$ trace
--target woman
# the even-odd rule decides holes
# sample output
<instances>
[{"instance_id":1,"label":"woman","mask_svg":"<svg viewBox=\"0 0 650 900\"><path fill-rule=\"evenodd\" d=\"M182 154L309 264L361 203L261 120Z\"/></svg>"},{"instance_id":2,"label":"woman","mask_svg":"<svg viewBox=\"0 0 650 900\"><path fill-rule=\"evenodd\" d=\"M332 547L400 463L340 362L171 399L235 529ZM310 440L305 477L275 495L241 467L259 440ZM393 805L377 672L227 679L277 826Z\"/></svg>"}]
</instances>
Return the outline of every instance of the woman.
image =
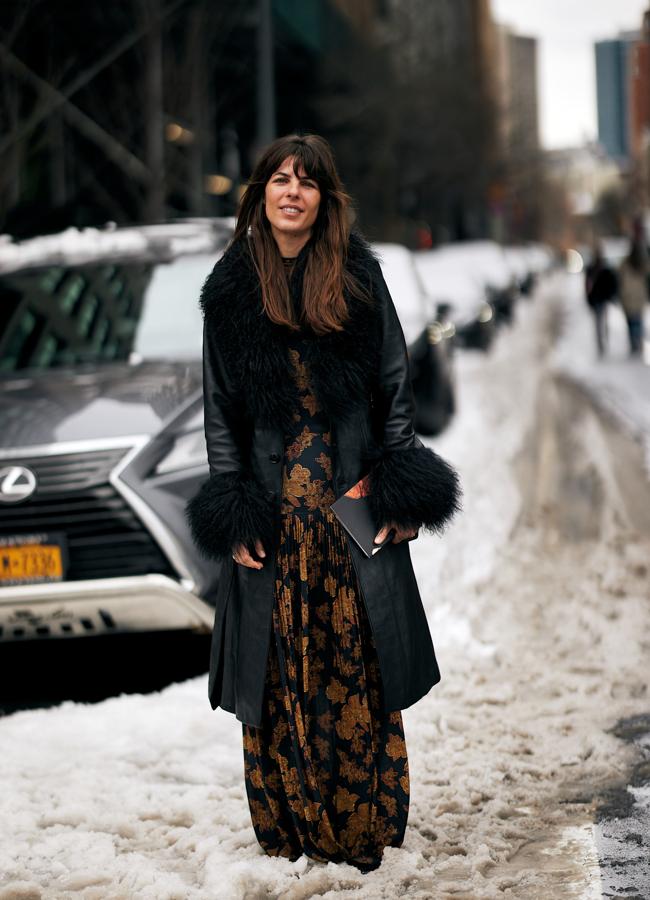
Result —
<instances>
[{"instance_id":1,"label":"woman","mask_svg":"<svg viewBox=\"0 0 650 900\"><path fill-rule=\"evenodd\" d=\"M627 321L630 351L630 355L640 355L643 347L644 325L643 318L648 297L646 260L643 244L636 238L631 241L629 253L620 265L619 274L619 298Z\"/></svg>"},{"instance_id":2,"label":"woman","mask_svg":"<svg viewBox=\"0 0 650 900\"><path fill-rule=\"evenodd\" d=\"M203 286L205 430L211 476L187 506L194 540L205 555L223 561L217 591L208 688L211 705L231 711L242 722L246 788L253 825L259 843L268 855L351 863L364 872L380 865L384 846L402 844L409 806L408 760L400 710L422 697L440 678L426 618L414 576L407 542L422 528L438 532L460 506L457 473L414 435L413 404L404 337L378 263L364 240L349 229L349 204L327 143L316 135L290 135L272 143L258 162L241 203L233 240ZM367 558L339 525L329 505L365 475L369 476L371 508L381 541L394 529L393 538L374 557Z\"/></svg>"}]
</instances>

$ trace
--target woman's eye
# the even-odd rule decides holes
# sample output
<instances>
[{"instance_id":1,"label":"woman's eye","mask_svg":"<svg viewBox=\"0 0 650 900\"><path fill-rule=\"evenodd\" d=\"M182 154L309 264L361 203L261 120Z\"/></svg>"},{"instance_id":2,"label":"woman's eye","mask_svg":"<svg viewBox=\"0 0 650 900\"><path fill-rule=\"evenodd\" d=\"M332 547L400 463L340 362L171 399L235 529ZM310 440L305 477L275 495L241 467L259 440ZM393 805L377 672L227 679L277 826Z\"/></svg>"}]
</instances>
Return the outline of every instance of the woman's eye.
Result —
<instances>
[{"instance_id":1,"label":"woman's eye","mask_svg":"<svg viewBox=\"0 0 650 900\"><path fill-rule=\"evenodd\" d=\"M314 182L308 181L302 181L302 186L312 188L317 188L317 186ZM277 177L274 179L274 183L283 184L287 182L287 177Z\"/></svg>"}]
</instances>

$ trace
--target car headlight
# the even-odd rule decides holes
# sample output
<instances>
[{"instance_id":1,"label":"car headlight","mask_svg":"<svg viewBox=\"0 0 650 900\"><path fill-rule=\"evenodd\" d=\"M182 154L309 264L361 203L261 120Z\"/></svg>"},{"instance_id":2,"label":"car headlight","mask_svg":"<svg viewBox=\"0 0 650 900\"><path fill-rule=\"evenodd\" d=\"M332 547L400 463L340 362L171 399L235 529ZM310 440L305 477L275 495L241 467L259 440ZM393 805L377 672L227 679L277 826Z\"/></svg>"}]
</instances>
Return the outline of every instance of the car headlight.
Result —
<instances>
[{"instance_id":1,"label":"car headlight","mask_svg":"<svg viewBox=\"0 0 650 900\"><path fill-rule=\"evenodd\" d=\"M207 462L207 455L204 431L198 430L181 434L177 436L169 452L159 461L154 470L154 474L158 475L189 468L201 466Z\"/></svg>"},{"instance_id":2,"label":"car headlight","mask_svg":"<svg viewBox=\"0 0 650 900\"><path fill-rule=\"evenodd\" d=\"M478 317L479 322L485 323L491 320L493 316L493 312L492 307L489 303L485 303L481 305Z\"/></svg>"},{"instance_id":3,"label":"car headlight","mask_svg":"<svg viewBox=\"0 0 650 900\"><path fill-rule=\"evenodd\" d=\"M427 331L428 333L428 342L434 345L439 343L443 340L449 339L453 337L455 333L455 327L453 323L449 321L439 322L441 321L434 321L428 325Z\"/></svg>"}]
</instances>

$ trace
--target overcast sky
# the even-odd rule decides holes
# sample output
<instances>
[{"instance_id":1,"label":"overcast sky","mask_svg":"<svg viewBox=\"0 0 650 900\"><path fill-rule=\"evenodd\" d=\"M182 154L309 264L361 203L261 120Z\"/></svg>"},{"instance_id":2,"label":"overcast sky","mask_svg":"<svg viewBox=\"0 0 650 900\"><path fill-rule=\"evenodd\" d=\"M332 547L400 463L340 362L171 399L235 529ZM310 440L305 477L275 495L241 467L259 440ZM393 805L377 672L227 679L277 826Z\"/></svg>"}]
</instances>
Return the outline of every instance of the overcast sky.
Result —
<instances>
[{"instance_id":1,"label":"overcast sky","mask_svg":"<svg viewBox=\"0 0 650 900\"><path fill-rule=\"evenodd\" d=\"M594 139L597 135L594 41L615 36L619 30L639 29L643 12L650 4L649 0L492 0L493 15L497 20L512 25L519 33L538 37L540 112L540 134L544 147L565 147L583 143L585 139Z\"/></svg>"}]
</instances>

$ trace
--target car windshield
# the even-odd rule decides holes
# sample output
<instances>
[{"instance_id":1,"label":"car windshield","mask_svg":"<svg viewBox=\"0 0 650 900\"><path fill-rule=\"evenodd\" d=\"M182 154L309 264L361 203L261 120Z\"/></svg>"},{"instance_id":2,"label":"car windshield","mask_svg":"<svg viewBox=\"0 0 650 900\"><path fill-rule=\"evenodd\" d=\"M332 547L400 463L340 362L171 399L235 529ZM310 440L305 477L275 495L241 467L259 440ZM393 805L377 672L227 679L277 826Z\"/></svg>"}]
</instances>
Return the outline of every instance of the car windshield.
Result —
<instances>
[{"instance_id":1,"label":"car windshield","mask_svg":"<svg viewBox=\"0 0 650 900\"><path fill-rule=\"evenodd\" d=\"M168 264L156 266L144 295L142 310L134 340L133 353L142 358L177 358L200 357L202 345L202 317L198 302L201 288L218 257L214 253L180 258Z\"/></svg>"}]
</instances>

